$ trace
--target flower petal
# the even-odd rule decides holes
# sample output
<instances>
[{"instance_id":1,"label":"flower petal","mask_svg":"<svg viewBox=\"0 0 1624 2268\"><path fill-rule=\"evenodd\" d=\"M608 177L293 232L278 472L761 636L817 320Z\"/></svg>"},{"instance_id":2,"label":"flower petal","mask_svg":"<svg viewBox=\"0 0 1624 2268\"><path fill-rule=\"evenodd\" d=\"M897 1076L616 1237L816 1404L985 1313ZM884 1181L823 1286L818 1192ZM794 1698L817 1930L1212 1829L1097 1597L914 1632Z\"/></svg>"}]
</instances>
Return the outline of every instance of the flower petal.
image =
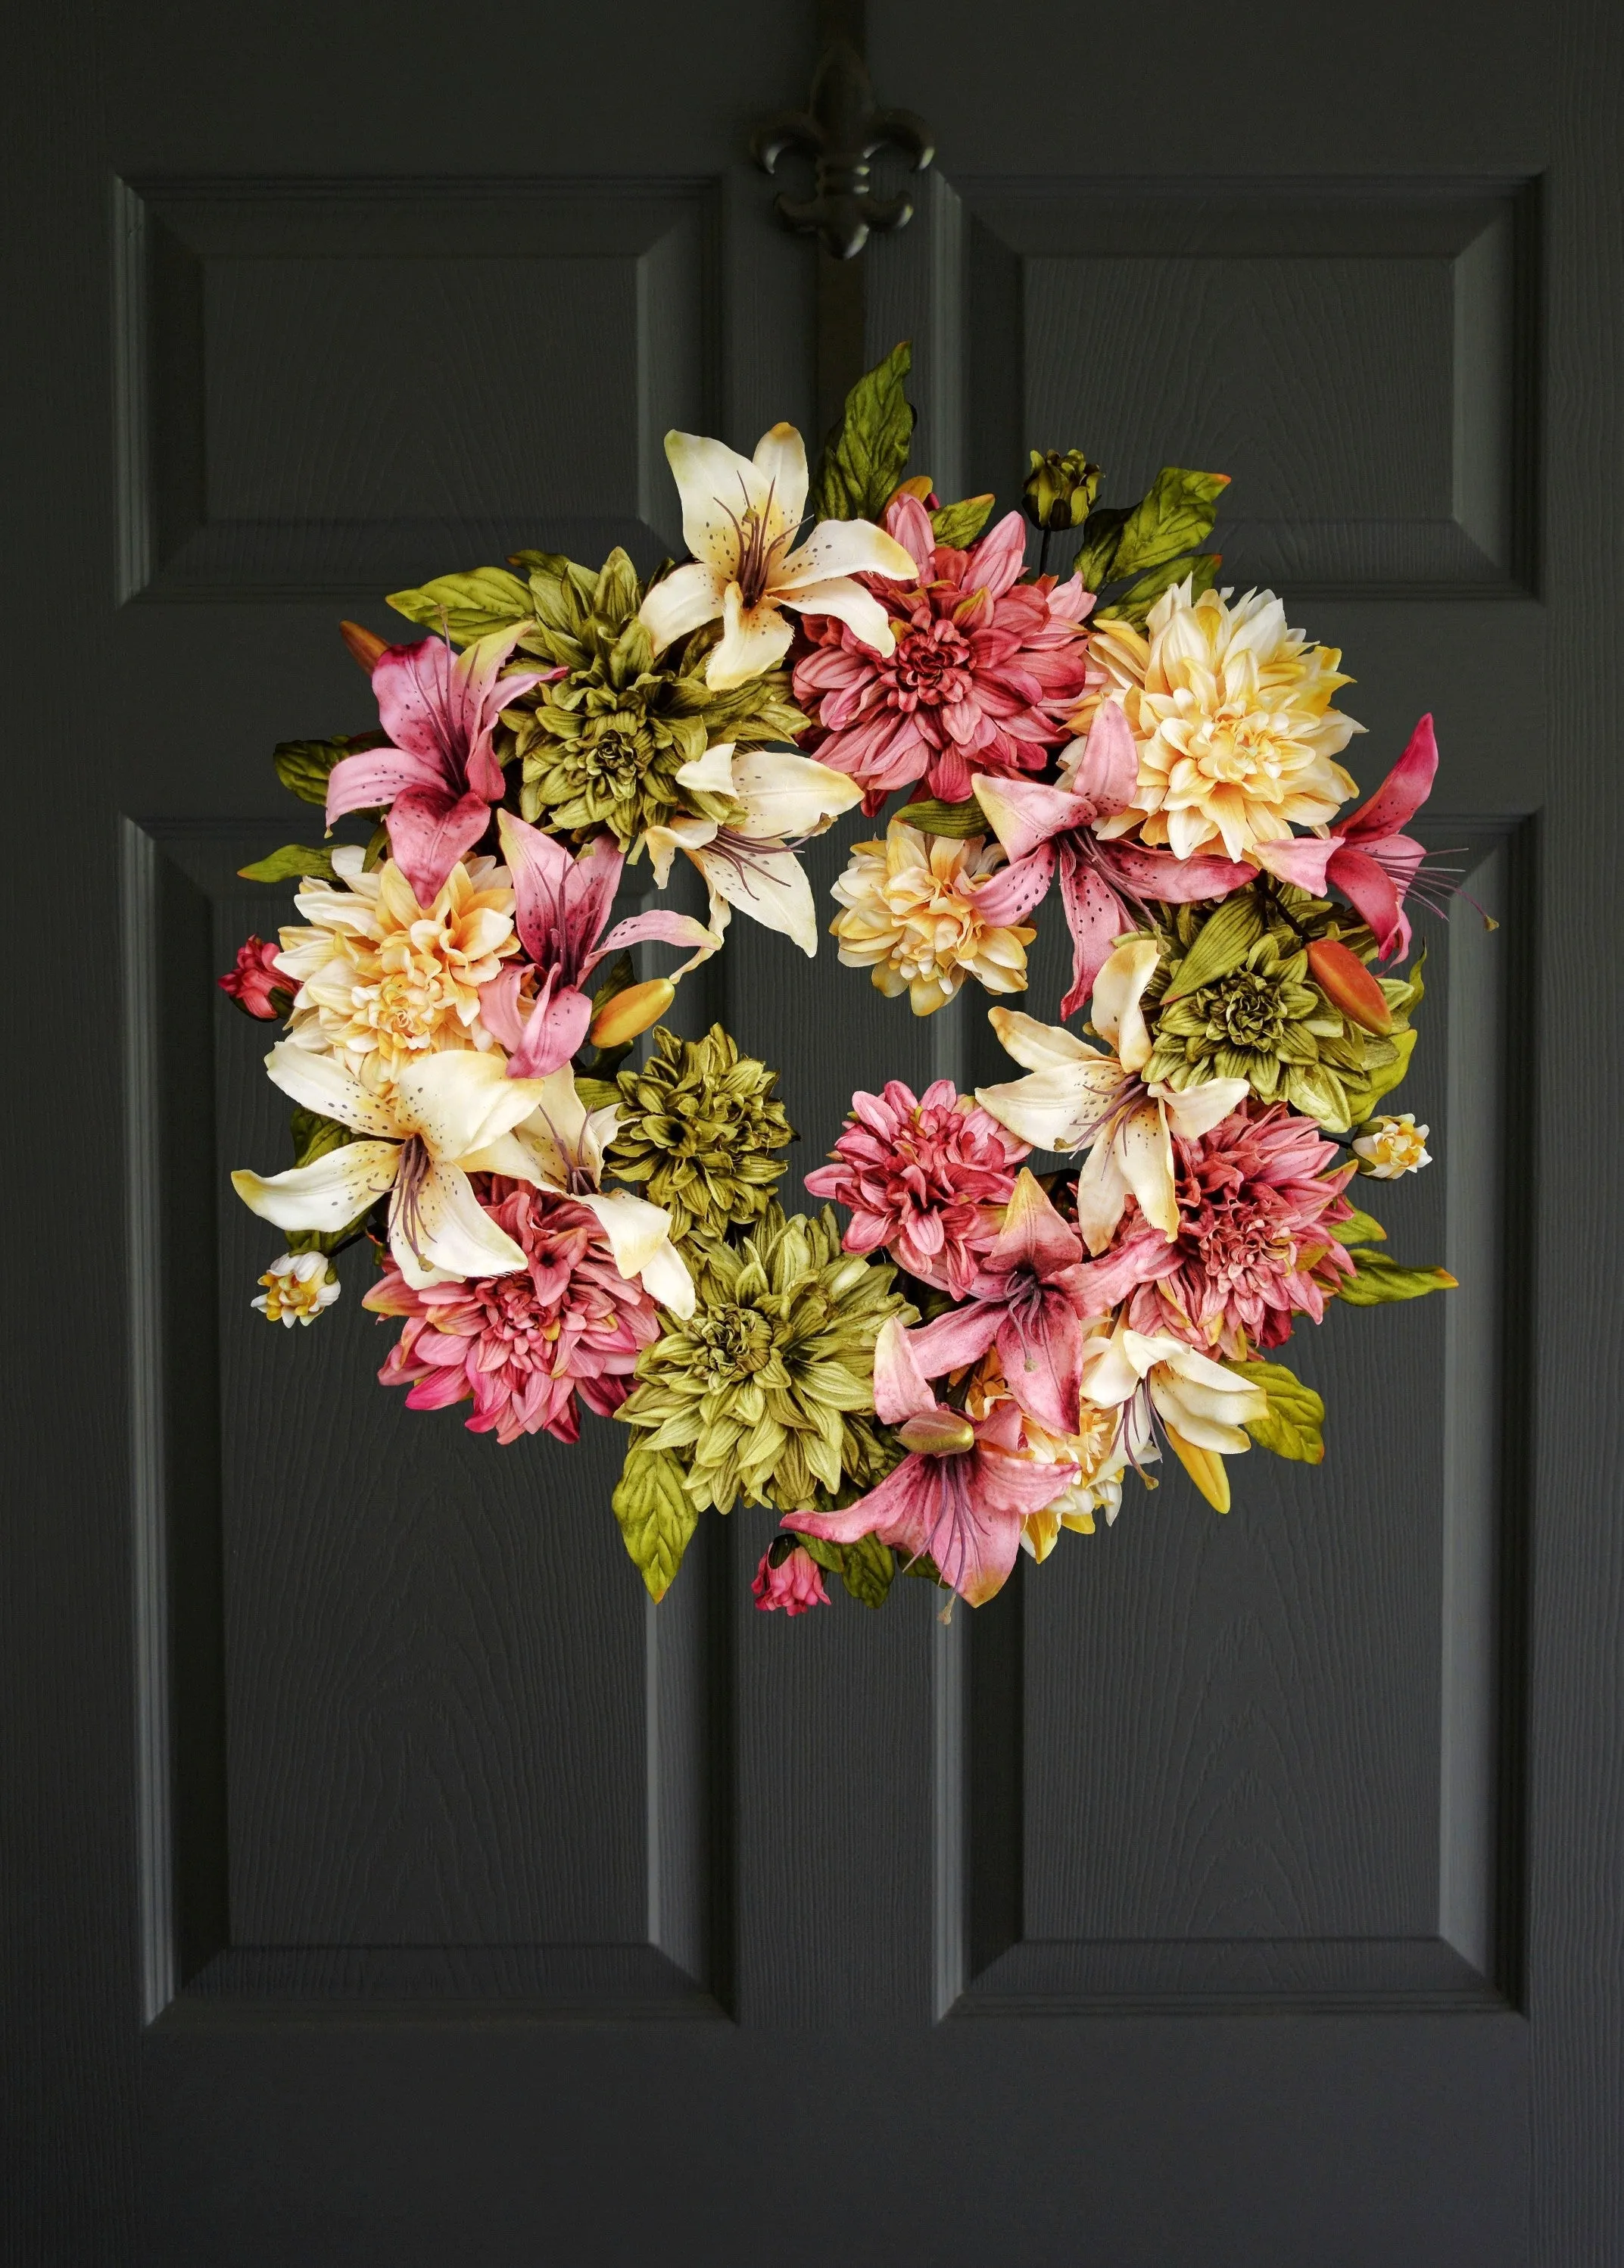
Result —
<instances>
[{"instance_id":1,"label":"flower petal","mask_svg":"<svg viewBox=\"0 0 1624 2268\"><path fill-rule=\"evenodd\" d=\"M753 468L772 497L772 511L778 530L792 534L804 516L808 483L808 465L803 438L795 426L780 421L761 438L753 456Z\"/></svg>"},{"instance_id":2,"label":"flower petal","mask_svg":"<svg viewBox=\"0 0 1624 2268\"><path fill-rule=\"evenodd\" d=\"M518 1126L544 1098L544 1083L537 1079L509 1078L504 1060L494 1052L468 1049L437 1052L410 1064L396 1081L396 1103L400 1124L421 1137L433 1159L450 1165Z\"/></svg>"},{"instance_id":3,"label":"flower petal","mask_svg":"<svg viewBox=\"0 0 1624 2268\"><path fill-rule=\"evenodd\" d=\"M1115 1049L1125 1071L1138 1071L1150 1060L1153 1044L1140 1006L1141 998L1160 954L1154 939L1135 937L1116 948L1102 966L1094 980L1092 1022L1102 1037Z\"/></svg>"},{"instance_id":4,"label":"flower petal","mask_svg":"<svg viewBox=\"0 0 1624 2268\"><path fill-rule=\"evenodd\" d=\"M394 1182L400 1152L397 1143L367 1139L334 1149L312 1163L265 1177L246 1169L235 1170L231 1176L234 1189L250 1210L285 1231L311 1230L330 1233L346 1227Z\"/></svg>"},{"instance_id":5,"label":"flower petal","mask_svg":"<svg viewBox=\"0 0 1624 2268\"><path fill-rule=\"evenodd\" d=\"M665 449L681 502L684 539L695 561L716 571L724 583L736 575L739 548L739 522L747 510L764 506L769 484L753 463L716 439L672 430L665 435Z\"/></svg>"},{"instance_id":6,"label":"flower petal","mask_svg":"<svg viewBox=\"0 0 1624 2268\"><path fill-rule=\"evenodd\" d=\"M731 689L775 667L787 652L794 637L793 627L768 598L746 611L738 583L728 584L722 609L724 627L722 641L711 652L706 669L706 683L714 690Z\"/></svg>"},{"instance_id":7,"label":"flower petal","mask_svg":"<svg viewBox=\"0 0 1624 2268\"><path fill-rule=\"evenodd\" d=\"M675 777L679 784L703 793L731 799L734 795L734 743L724 741L707 747L702 756L690 760L679 768Z\"/></svg>"},{"instance_id":8,"label":"flower petal","mask_svg":"<svg viewBox=\"0 0 1624 2268\"><path fill-rule=\"evenodd\" d=\"M391 1252L408 1283L419 1289L446 1277L477 1278L515 1272L527 1264L525 1253L479 1203L467 1174L455 1167L436 1162L411 1186L397 1181L390 1208L389 1235Z\"/></svg>"},{"instance_id":9,"label":"flower petal","mask_svg":"<svg viewBox=\"0 0 1624 2268\"><path fill-rule=\"evenodd\" d=\"M1155 1090L1172 1131L1185 1139L1198 1139L1237 1109L1250 1090L1247 1080L1240 1079L1214 1079L1177 1091L1159 1086Z\"/></svg>"},{"instance_id":10,"label":"flower petal","mask_svg":"<svg viewBox=\"0 0 1624 2268\"><path fill-rule=\"evenodd\" d=\"M1125 713L1119 703L1107 699L1101 703L1089 733L1074 777L1077 793L1091 801L1099 815L1113 815L1128 806L1136 791L1139 752Z\"/></svg>"},{"instance_id":11,"label":"flower petal","mask_svg":"<svg viewBox=\"0 0 1624 2268\"><path fill-rule=\"evenodd\" d=\"M832 819L860 802L863 792L860 783L809 757L776 748L756 748L744 752L732 761L732 791L746 806L745 832L752 836L781 839L819 833Z\"/></svg>"},{"instance_id":12,"label":"flower petal","mask_svg":"<svg viewBox=\"0 0 1624 2268\"><path fill-rule=\"evenodd\" d=\"M422 907L430 907L454 867L481 838L489 824L489 805L485 797L471 790L459 795L445 788L411 786L401 792L390 808L386 821L392 853Z\"/></svg>"},{"instance_id":13,"label":"flower petal","mask_svg":"<svg viewBox=\"0 0 1624 2268\"><path fill-rule=\"evenodd\" d=\"M908 550L892 536L865 519L821 521L804 543L788 556L773 578L775 591L784 595L800 594L812 585L858 574L871 574L892 579L915 582L920 571Z\"/></svg>"},{"instance_id":14,"label":"flower petal","mask_svg":"<svg viewBox=\"0 0 1624 2268\"><path fill-rule=\"evenodd\" d=\"M1087 799L1036 781L1013 779L980 773L972 779L972 788L996 836L1011 859L1019 859L1060 834L1088 825L1094 814L1093 806Z\"/></svg>"},{"instance_id":15,"label":"flower petal","mask_svg":"<svg viewBox=\"0 0 1624 2268\"><path fill-rule=\"evenodd\" d=\"M731 843L724 850L709 847L692 850L689 855L704 875L715 897L732 905L767 927L788 935L809 957L815 955L818 939L816 910L807 880L794 852L771 844Z\"/></svg>"},{"instance_id":16,"label":"flower petal","mask_svg":"<svg viewBox=\"0 0 1624 2268\"><path fill-rule=\"evenodd\" d=\"M979 1359L996 1337L1006 1311L1001 1303L973 1300L960 1307L950 1309L933 1322L909 1333L911 1355L923 1377L939 1377Z\"/></svg>"},{"instance_id":17,"label":"flower petal","mask_svg":"<svg viewBox=\"0 0 1624 2268\"><path fill-rule=\"evenodd\" d=\"M1134 925L1118 897L1099 873L1079 862L1068 846L1062 846L1060 861L1061 902L1073 944L1072 981L1060 1005L1062 1017L1074 1016L1090 998L1099 973L1115 948L1117 939Z\"/></svg>"},{"instance_id":18,"label":"flower petal","mask_svg":"<svg viewBox=\"0 0 1624 2268\"><path fill-rule=\"evenodd\" d=\"M1171 1240L1177 1235L1179 1224L1171 1142L1165 1117L1155 1100L1149 1100L1121 1119L1113 1135L1113 1150L1121 1173L1146 1219Z\"/></svg>"},{"instance_id":19,"label":"flower petal","mask_svg":"<svg viewBox=\"0 0 1624 2268\"><path fill-rule=\"evenodd\" d=\"M1420 719L1400 758L1370 799L1343 826L1344 834L1350 837L1367 836L1378 837L1400 831L1430 793L1438 761L1433 719L1429 713Z\"/></svg>"},{"instance_id":20,"label":"flower petal","mask_svg":"<svg viewBox=\"0 0 1624 2268\"><path fill-rule=\"evenodd\" d=\"M1122 1086L1120 1069L1112 1059L1097 1057L1098 1072L1089 1064L1060 1065L1031 1073L1021 1079L976 1090L976 1101L997 1122L1035 1148L1063 1152L1076 1149L1090 1136Z\"/></svg>"},{"instance_id":21,"label":"flower petal","mask_svg":"<svg viewBox=\"0 0 1624 2268\"><path fill-rule=\"evenodd\" d=\"M937 1403L908 1331L895 1316L887 1316L875 1342L873 1366L873 1391L875 1412L883 1424L897 1425L912 1417L926 1415L935 1410Z\"/></svg>"},{"instance_id":22,"label":"flower petal","mask_svg":"<svg viewBox=\"0 0 1624 2268\"><path fill-rule=\"evenodd\" d=\"M1074 1193L1078 1226L1091 1255L1097 1256L1109 1247L1125 1208L1128 1187L1117 1157L1114 1143L1108 1130L1099 1135L1078 1174Z\"/></svg>"},{"instance_id":23,"label":"flower petal","mask_svg":"<svg viewBox=\"0 0 1624 2268\"><path fill-rule=\"evenodd\" d=\"M640 608L638 618L650 635L656 654L722 614L729 574L699 559L678 567L648 590Z\"/></svg>"},{"instance_id":24,"label":"flower petal","mask_svg":"<svg viewBox=\"0 0 1624 2268\"><path fill-rule=\"evenodd\" d=\"M355 811L390 806L400 792L411 786L436 787L444 784L439 766L423 756L391 747L380 747L345 757L334 765L327 777L326 821L328 828L341 816Z\"/></svg>"},{"instance_id":25,"label":"flower petal","mask_svg":"<svg viewBox=\"0 0 1624 2268\"><path fill-rule=\"evenodd\" d=\"M1291 836L1268 842L1254 842L1248 853L1259 865L1282 880L1317 896L1325 895L1326 865L1341 848L1342 838L1339 836Z\"/></svg>"},{"instance_id":26,"label":"flower petal","mask_svg":"<svg viewBox=\"0 0 1624 2268\"><path fill-rule=\"evenodd\" d=\"M849 579L835 578L810 584L792 590L775 590L772 595L782 603L802 613L830 615L843 622L863 644L885 658L891 656L896 648L891 618L877 598Z\"/></svg>"},{"instance_id":27,"label":"flower petal","mask_svg":"<svg viewBox=\"0 0 1624 2268\"><path fill-rule=\"evenodd\" d=\"M995 1007L988 1011L988 1020L1005 1050L1026 1069L1038 1070L1075 1064L1110 1069L1113 1082L1121 1079L1116 1065L1099 1051L1062 1027L1044 1024L1024 1013Z\"/></svg>"},{"instance_id":28,"label":"flower petal","mask_svg":"<svg viewBox=\"0 0 1624 2268\"><path fill-rule=\"evenodd\" d=\"M616 1191L600 1195L583 1194L575 1199L596 1216L610 1244L617 1269L628 1282L641 1279L651 1296L683 1320L694 1312L695 1297L690 1272L670 1241L671 1215L665 1210L625 1192Z\"/></svg>"},{"instance_id":29,"label":"flower petal","mask_svg":"<svg viewBox=\"0 0 1624 2268\"><path fill-rule=\"evenodd\" d=\"M286 1041L272 1048L265 1060L267 1072L272 1082L296 1102L364 1133L399 1141L406 1130L397 1113L367 1089L336 1059Z\"/></svg>"}]
</instances>

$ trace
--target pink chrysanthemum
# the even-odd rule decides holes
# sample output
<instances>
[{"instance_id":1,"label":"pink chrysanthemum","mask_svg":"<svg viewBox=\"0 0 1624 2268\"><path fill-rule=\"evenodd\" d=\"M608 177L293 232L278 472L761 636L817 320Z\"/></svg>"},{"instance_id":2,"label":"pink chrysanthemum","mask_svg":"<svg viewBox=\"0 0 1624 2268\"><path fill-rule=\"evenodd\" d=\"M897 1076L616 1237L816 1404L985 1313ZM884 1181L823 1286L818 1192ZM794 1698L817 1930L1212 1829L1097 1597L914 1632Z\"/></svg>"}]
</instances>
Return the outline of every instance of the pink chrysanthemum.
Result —
<instances>
[{"instance_id":1,"label":"pink chrysanthemum","mask_svg":"<svg viewBox=\"0 0 1624 2268\"><path fill-rule=\"evenodd\" d=\"M625 1398L639 1351L659 1336L656 1306L640 1284L621 1278L597 1219L583 1206L498 1176L481 1176L474 1182L485 1209L526 1253L529 1266L511 1274L411 1288L391 1262L363 1302L379 1314L404 1316L406 1327L379 1373L381 1383L409 1386L408 1407L436 1410L473 1398L468 1430L496 1432L501 1444L543 1429L567 1443L578 1439L577 1399L599 1415L610 1416Z\"/></svg>"},{"instance_id":2,"label":"pink chrysanthemum","mask_svg":"<svg viewBox=\"0 0 1624 2268\"><path fill-rule=\"evenodd\" d=\"M1238 1359L1286 1342L1297 1314L1322 1321L1326 1300L1356 1268L1351 1256L1332 1233L1353 1211L1341 1194L1355 1167L1336 1165L1336 1146L1320 1139L1315 1123L1284 1107L1246 1103L1199 1140L1173 1139L1180 1230L1171 1244L1129 1203L1115 1247L1084 1271L1101 1312L1126 1298L1128 1322L1143 1334L1169 1331L1197 1348Z\"/></svg>"},{"instance_id":3,"label":"pink chrysanthemum","mask_svg":"<svg viewBox=\"0 0 1624 2268\"><path fill-rule=\"evenodd\" d=\"M962 1299L977 1272L981 1256L995 1240L1015 1184L1015 1169L1029 1149L946 1080L934 1082L920 1099L901 1081L891 1080L879 1096L863 1092L854 1094L850 1119L834 1146L832 1162L805 1177L808 1192L849 1207L853 1216L842 1240L847 1250L866 1254L884 1245L913 1276Z\"/></svg>"},{"instance_id":4,"label":"pink chrysanthemum","mask_svg":"<svg viewBox=\"0 0 1624 2268\"><path fill-rule=\"evenodd\" d=\"M1041 770L1047 753L1069 737L1068 719L1091 686L1104 682L1104 672L1090 664L1081 624L1094 601L1077 578L1020 583L1026 531L1020 513L1010 513L968 552L935 544L928 515L915 498L903 495L885 512L885 528L915 558L921 574L916 585L862 578L890 616L896 648L883 658L834 616L811 616L803 626L811 647L794 668L795 696L822 730L805 745L819 761L860 781L871 814L891 791L924 778L930 795L953 803L968 799L975 773L1012 776Z\"/></svg>"}]
</instances>

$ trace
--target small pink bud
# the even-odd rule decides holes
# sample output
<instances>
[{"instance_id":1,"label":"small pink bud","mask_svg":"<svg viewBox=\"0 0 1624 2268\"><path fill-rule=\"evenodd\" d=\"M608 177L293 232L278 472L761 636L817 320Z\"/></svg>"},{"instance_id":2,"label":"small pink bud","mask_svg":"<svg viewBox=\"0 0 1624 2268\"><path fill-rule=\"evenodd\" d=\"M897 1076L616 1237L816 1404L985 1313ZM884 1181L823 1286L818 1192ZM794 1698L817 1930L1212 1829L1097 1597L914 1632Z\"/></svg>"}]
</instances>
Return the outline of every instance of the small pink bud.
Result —
<instances>
[{"instance_id":1,"label":"small pink bud","mask_svg":"<svg viewBox=\"0 0 1624 2268\"><path fill-rule=\"evenodd\" d=\"M783 1609L790 1617L829 1602L820 1569L805 1549L797 1543L775 1562L775 1555L789 1539L780 1536L763 1556L752 1586L759 1610L772 1611Z\"/></svg>"},{"instance_id":2,"label":"small pink bud","mask_svg":"<svg viewBox=\"0 0 1624 2268\"><path fill-rule=\"evenodd\" d=\"M246 1013L259 1020L274 1020L285 1016L292 1007L292 992L287 978L276 966L280 946L252 936L239 949L233 968L217 980L224 991Z\"/></svg>"}]
</instances>

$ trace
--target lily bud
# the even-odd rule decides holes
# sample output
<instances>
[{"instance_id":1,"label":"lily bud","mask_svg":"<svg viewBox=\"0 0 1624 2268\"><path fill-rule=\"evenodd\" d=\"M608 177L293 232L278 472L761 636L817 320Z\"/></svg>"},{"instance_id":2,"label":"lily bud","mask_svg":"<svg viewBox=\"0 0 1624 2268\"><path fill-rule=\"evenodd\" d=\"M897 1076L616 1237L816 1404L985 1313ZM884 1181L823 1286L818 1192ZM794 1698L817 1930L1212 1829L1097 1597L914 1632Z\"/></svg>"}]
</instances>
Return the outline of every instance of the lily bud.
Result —
<instances>
[{"instance_id":1,"label":"lily bud","mask_svg":"<svg viewBox=\"0 0 1624 2268\"><path fill-rule=\"evenodd\" d=\"M377 662L388 649L387 642L356 622L344 619L340 624L340 632L349 652L357 663L370 676Z\"/></svg>"},{"instance_id":2,"label":"lily bud","mask_svg":"<svg viewBox=\"0 0 1624 2268\"><path fill-rule=\"evenodd\" d=\"M1216 1511L1225 1514L1231 1508L1231 1496L1225 1459L1216 1453L1190 1442L1169 1427L1166 1435L1182 1466L1201 1494Z\"/></svg>"},{"instance_id":3,"label":"lily bud","mask_svg":"<svg viewBox=\"0 0 1624 2268\"><path fill-rule=\"evenodd\" d=\"M900 1438L909 1450L924 1454L941 1455L962 1454L974 1447L975 1430L967 1419L940 1406L934 1410L908 1418L898 1429Z\"/></svg>"},{"instance_id":4,"label":"lily bud","mask_svg":"<svg viewBox=\"0 0 1624 2268\"><path fill-rule=\"evenodd\" d=\"M1031 470L1023 488L1023 511L1036 527L1050 531L1081 526L1086 519L1095 501L1101 468L1089 461L1078 452L1031 451Z\"/></svg>"},{"instance_id":5,"label":"lily bud","mask_svg":"<svg viewBox=\"0 0 1624 2268\"><path fill-rule=\"evenodd\" d=\"M887 501L888 505L902 496L910 496L928 511L937 508L939 503L934 489L931 475L920 474L901 482Z\"/></svg>"},{"instance_id":6,"label":"lily bud","mask_svg":"<svg viewBox=\"0 0 1624 2268\"><path fill-rule=\"evenodd\" d=\"M600 1049L623 1045L641 1035L658 1020L675 998L676 986L670 979L659 978L636 984L614 995L590 1026L589 1039Z\"/></svg>"},{"instance_id":7,"label":"lily bud","mask_svg":"<svg viewBox=\"0 0 1624 2268\"><path fill-rule=\"evenodd\" d=\"M1319 939L1308 944L1307 959L1313 978L1330 1002L1362 1028L1378 1035L1385 1035L1393 1029L1392 1011L1378 981L1348 947L1333 939Z\"/></svg>"}]
</instances>

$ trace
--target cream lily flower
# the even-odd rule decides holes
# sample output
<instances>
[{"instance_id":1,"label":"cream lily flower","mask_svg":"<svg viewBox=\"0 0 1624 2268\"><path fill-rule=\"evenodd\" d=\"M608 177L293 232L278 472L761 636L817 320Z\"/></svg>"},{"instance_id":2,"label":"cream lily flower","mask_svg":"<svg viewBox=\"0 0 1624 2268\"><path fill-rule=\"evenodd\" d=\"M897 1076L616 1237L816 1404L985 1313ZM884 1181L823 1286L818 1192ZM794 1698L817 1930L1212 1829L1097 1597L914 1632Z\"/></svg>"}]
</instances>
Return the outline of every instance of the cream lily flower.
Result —
<instances>
[{"instance_id":1,"label":"cream lily flower","mask_svg":"<svg viewBox=\"0 0 1624 2268\"><path fill-rule=\"evenodd\" d=\"M707 682L716 690L735 687L777 665L791 644L793 627L781 609L834 615L883 656L893 652L894 638L884 608L851 578L860 573L915 582L918 566L900 544L866 520L822 522L796 548L808 485L807 460L799 431L782 422L763 436L751 461L713 439L673 431L665 436L665 450L681 498L685 539L694 556L650 589L639 612L658 652L718 616L725 630L706 667Z\"/></svg>"},{"instance_id":2,"label":"cream lily flower","mask_svg":"<svg viewBox=\"0 0 1624 2268\"><path fill-rule=\"evenodd\" d=\"M720 933L734 906L768 927L789 935L810 958L817 950L817 919L812 892L795 851L798 843L826 830L834 818L861 800L862 785L849 777L790 751L763 747L736 753L731 743L719 743L677 771L677 783L711 796L730 798L743 810L740 818L724 822L685 815L648 828L645 836L657 881L664 888L675 852L681 850L704 875L709 891L711 929Z\"/></svg>"},{"instance_id":3,"label":"cream lily flower","mask_svg":"<svg viewBox=\"0 0 1624 2268\"><path fill-rule=\"evenodd\" d=\"M1168 1334L1142 1335L1120 1322L1109 1336L1099 1336L1084 1347L1082 1378L1083 1401L1121 1410L1121 1438L1135 1462L1141 1462L1157 1418L1190 1477L1217 1511L1227 1512L1231 1498L1223 1458L1246 1451L1251 1444L1242 1427L1267 1414L1264 1392L1222 1365Z\"/></svg>"},{"instance_id":4,"label":"cream lily flower","mask_svg":"<svg viewBox=\"0 0 1624 2268\"><path fill-rule=\"evenodd\" d=\"M600 1192L604 1155L614 1134L620 1112L614 1104L589 1113L577 1094L571 1071L566 1065L539 1081L509 1081L529 1088L534 1106L519 1123L489 1147L480 1160L482 1168L524 1180L570 1199L593 1213L607 1237L617 1269L628 1281L640 1280L651 1297L682 1320L694 1313L695 1295L689 1270L670 1239L671 1213L624 1190Z\"/></svg>"},{"instance_id":5,"label":"cream lily flower","mask_svg":"<svg viewBox=\"0 0 1624 2268\"><path fill-rule=\"evenodd\" d=\"M1193 1140L1231 1113L1250 1090L1245 1079L1212 1079L1179 1091L1141 1079L1153 1046L1140 1002L1158 956L1155 940L1137 937L1115 948L1095 979L1092 1000L1093 1026L1114 1053L1095 1050L1062 1027L1047 1026L1024 1014L994 1007L988 1016L1004 1048L1032 1073L1023 1079L977 1091L977 1101L995 1119L1035 1147L1063 1152L1089 1148L1077 1186L1077 1222L1091 1255L1104 1251L1113 1235L1131 1192L1147 1219L1172 1241L1179 1228L1171 1135Z\"/></svg>"},{"instance_id":6,"label":"cream lily flower","mask_svg":"<svg viewBox=\"0 0 1624 2268\"><path fill-rule=\"evenodd\" d=\"M347 1227L378 1197L391 1191L388 1233L391 1252L407 1283L418 1289L452 1278L476 1278L512 1272L526 1265L526 1256L477 1201L467 1174L487 1167L488 1149L537 1106L542 1082L509 1079L500 1053L454 1049L431 1054L399 1073L387 1100L370 1091L339 1060L283 1042L266 1057L268 1075L294 1101L364 1136L310 1163L267 1177L242 1168L231 1175L237 1192L250 1209L283 1229L333 1231Z\"/></svg>"}]
</instances>

